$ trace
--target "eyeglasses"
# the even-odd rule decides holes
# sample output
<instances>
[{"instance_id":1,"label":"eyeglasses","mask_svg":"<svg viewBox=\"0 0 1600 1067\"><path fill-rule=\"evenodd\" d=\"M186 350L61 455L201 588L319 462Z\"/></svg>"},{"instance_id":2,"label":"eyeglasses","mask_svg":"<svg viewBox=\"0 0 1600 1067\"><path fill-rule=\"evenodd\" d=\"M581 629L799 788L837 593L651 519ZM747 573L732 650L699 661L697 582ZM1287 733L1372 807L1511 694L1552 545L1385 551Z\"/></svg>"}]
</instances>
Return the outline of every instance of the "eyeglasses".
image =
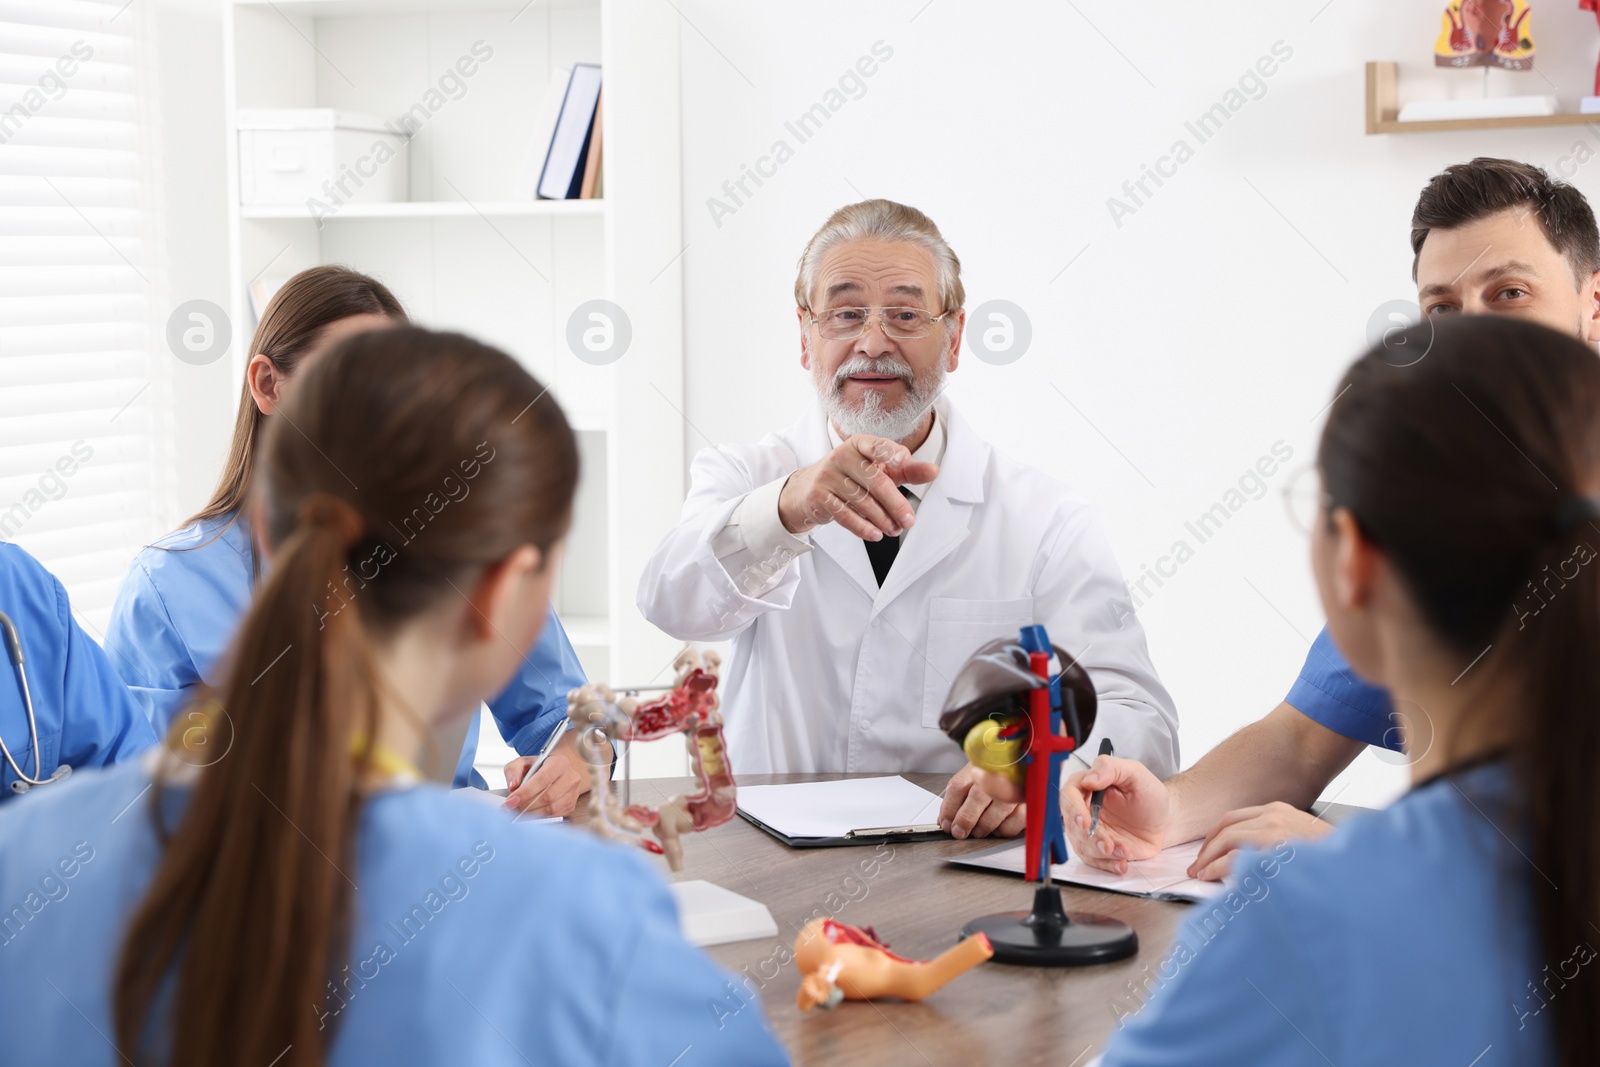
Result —
<instances>
[{"instance_id":1,"label":"eyeglasses","mask_svg":"<svg viewBox=\"0 0 1600 1067\"><path fill-rule=\"evenodd\" d=\"M1318 470L1313 466L1307 466L1297 471L1282 490L1286 508L1293 525L1307 536L1313 532L1319 511L1332 509L1335 505L1333 497L1323 489Z\"/></svg>"},{"instance_id":2,"label":"eyeglasses","mask_svg":"<svg viewBox=\"0 0 1600 1067\"><path fill-rule=\"evenodd\" d=\"M840 307L827 310L820 316L810 312L810 320L823 338L833 340L855 339L863 334L872 320L872 312L876 311L878 324L887 337L898 340L913 340L928 336L934 324L948 316L950 311L935 315L921 308L896 306L879 308L865 307Z\"/></svg>"}]
</instances>

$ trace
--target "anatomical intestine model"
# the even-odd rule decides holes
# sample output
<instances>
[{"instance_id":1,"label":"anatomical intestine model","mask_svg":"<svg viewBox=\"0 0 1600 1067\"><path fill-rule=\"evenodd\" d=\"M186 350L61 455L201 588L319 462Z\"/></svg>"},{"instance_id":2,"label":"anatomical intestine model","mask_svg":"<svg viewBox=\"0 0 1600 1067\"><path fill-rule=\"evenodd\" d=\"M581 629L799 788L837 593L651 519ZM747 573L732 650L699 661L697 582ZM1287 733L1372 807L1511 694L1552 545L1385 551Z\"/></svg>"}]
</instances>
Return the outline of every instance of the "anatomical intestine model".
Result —
<instances>
[{"instance_id":1,"label":"anatomical intestine model","mask_svg":"<svg viewBox=\"0 0 1600 1067\"><path fill-rule=\"evenodd\" d=\"M1530 10L1527 0L1450 0L1444 11L1441 32L1434 49L1436 66L1461 68L1479 66L1497 66L1507 70L1519 71L1532 69L1536 50L1528 22ZM1585 6L1594 0L1579 0Z\"/></svg>"},{"instance_id":2,"label":"anatomical intestine model","mask_svg":"<svg viewBox=\"0 0 1600 1067\"><path fill-rule=\"evenodd\" d=\"M701 831L730 821L735 813L736 784L727 758L717 694L719 657L714 651L685 648L674 661L675 681L666 695L641 703L637 688L620 694L603 684L591 683L568 693L568 718L576 729L578 750L592 770L590 829L606 838L634 843L666 858L672 871L682 870L682 833ZM655 740L680 733L685 735L692 773L701 785L697 792L672 797L658 809L629 802L631 780L624 755L623 797L619 802L609 786L609 763L597 742L603 737L613 743ZM655 842L644 835L647 830L654 833Z\"/></svg>"}]
</instances>

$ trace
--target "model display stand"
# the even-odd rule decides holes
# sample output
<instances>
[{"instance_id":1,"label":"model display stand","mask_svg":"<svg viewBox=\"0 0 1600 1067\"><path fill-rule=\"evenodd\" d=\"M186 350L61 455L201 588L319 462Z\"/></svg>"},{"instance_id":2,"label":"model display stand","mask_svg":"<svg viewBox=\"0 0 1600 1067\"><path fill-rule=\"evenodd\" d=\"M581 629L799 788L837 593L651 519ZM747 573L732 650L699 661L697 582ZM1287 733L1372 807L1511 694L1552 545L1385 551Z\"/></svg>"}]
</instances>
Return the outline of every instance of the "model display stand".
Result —
<instances>
[{"instance_id":1,"label":"model display stand","mask_svg":"<svg viewBox=\"0 0 1600 1067\"><path fill-rule=\"evenodd\" d=\"M1085 671L1074 659L1051 643L1044 626L1025 626L1017 639L1001 638L982 646L957 672L939 726L966 751L970 762L1000 787L1019 786L1026 805L1026 879L1036 883L1032 910L987 915L971 921L961 930L964 937L985 937L992 945L996 961L1031 966L1072 966L1114 961L1137 953L1137 934L1126 923L1103 915L1066 912L1059 889L1050 882L1050 865L1068 860L1060 806L1061 764L1093 730L1097 709L1096 693Z\"/></svg>"}]
</instances>

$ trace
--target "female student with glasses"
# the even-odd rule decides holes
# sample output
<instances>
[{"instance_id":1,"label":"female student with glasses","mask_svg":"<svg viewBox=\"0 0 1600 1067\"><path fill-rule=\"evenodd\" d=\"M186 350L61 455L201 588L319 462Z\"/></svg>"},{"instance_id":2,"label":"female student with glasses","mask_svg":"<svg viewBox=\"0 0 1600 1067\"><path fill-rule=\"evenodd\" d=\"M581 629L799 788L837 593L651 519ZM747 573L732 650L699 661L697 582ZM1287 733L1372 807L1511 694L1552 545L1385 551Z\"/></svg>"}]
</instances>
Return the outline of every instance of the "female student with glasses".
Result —
<instances>
[{"instance_id":1,"label":"female student with glasses","mask_svg":"<svg viewBox=\"0 0 1600 1067\"><path fill-rule=\"evenodd\" d=\"M1332 638L1361 678L1390 690L1405 731L1413 785L1391 808L1351 820L1321 842L1240 857L1229 896L1191 912L1144 1012L1113 1036L1103 1067L1171 1063L1585 1065L1600 1062L1600 974L1587 967L1600 934L1600 562L1600 363L1590 345L1511 316L1464 316L1413 327L1406 351L1428 351L1410 366L1396 366L1381 345L1356 362L1341 383L1319 446L1322 494L1311 542L1313 568Z\"/></svg>"}]
</instances>

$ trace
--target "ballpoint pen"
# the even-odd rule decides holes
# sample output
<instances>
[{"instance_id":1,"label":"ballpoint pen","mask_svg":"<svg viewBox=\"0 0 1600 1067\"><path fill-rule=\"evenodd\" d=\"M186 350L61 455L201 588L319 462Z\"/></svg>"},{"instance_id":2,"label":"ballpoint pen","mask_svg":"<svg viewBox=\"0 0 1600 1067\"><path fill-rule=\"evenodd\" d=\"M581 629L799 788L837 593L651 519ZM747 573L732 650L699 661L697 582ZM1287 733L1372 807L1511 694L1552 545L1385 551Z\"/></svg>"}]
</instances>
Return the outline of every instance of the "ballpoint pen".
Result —
<instances>
[{"instance_id":1,"label":"ballpoint pen","mask_svg":"<svg viewBox=\"0 0 1600 1067\"><path fill-rule=\"evenodd\" d=\"M1105 790L1103 788L1094 791L1091 796L1090 806L1091 814L1091 821L1088 836L1092 838L1096 832L1103 803ZM1101 740L1098 752L1100 756L1113 755L1113 745L1110 737L1106 737Z\"/></svg>"}]
</instances>

